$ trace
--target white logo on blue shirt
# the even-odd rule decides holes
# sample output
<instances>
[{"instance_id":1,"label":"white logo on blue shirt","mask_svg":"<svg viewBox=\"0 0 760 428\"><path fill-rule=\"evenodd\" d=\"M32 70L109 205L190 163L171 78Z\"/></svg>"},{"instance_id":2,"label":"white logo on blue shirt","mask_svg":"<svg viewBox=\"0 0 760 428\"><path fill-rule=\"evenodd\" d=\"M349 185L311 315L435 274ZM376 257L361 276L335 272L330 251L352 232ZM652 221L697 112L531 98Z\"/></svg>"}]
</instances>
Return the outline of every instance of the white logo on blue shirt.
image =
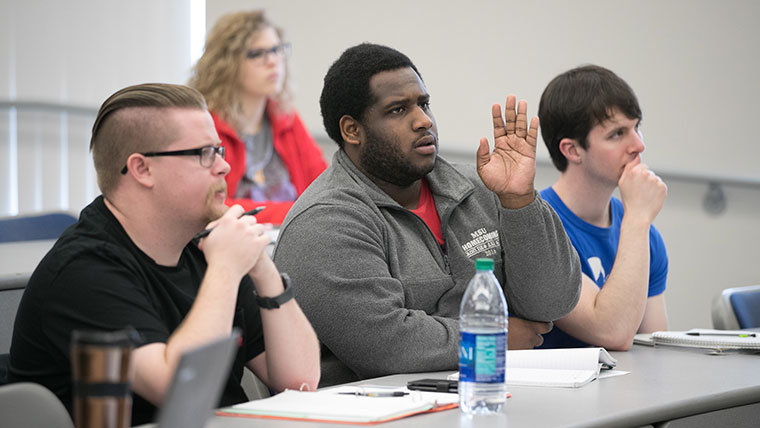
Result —
<instances>
[{"instance_id":1,"label":"white logo on blue shirt","mask_svg":"<svg viewBox=\"0 0 760 428\"><path fill-rule=\"evenodd\" d=\"M594 276L594 281L598 284L600 283L599 279L602 279L601 283L604 284L606 275L601 259L598 257L589 257L587 261L592 272Z\"/></svg>"}]
</instances>

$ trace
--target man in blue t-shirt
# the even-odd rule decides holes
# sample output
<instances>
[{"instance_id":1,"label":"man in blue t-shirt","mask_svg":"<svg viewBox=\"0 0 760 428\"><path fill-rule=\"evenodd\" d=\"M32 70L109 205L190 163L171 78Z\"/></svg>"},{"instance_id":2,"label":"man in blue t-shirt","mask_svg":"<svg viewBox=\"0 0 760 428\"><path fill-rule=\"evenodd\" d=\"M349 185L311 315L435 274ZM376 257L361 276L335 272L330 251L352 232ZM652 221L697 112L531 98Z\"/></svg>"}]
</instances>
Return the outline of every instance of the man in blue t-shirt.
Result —
<instances>
[{"instance_id":1,"label":"man in blue t-shirt","mask_svg":"<svg viewBox=\"0 0 760 428\"><path fill-rule=\"evenodd\" d=\"M583 274L580 300L572 312L555 323L556 328L546 336L542 348L576 347L593 345L615 350L628 350L635 334L668 329L664 296L668 267L668 259L663 239L652 223L662 207L667 194L667 186L641 160L640 154L645 148L639 128L642 115L636 96L628 84L611 71L599 66L589 65L569 70L553 79L542 94L539 109L542 135L553 162L561 174L556 183L539 193L556 210L580 258ZM617 187L620 192L620 200L611 196Z\"/></svg>"}]
</instances>

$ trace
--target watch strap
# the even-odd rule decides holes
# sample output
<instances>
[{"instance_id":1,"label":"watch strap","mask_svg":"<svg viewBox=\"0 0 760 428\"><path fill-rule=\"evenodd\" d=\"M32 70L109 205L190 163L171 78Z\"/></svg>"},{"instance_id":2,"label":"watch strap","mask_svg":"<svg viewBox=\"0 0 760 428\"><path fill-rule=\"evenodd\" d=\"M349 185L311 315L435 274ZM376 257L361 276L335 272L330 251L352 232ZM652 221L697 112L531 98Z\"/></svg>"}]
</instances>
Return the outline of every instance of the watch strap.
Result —
<instances>
[{"instance_id":1,"label":"watch strap","mask_svg":"<svg viewBox=\"0 0 760 428\"><path fill-rule=\"evenodd\" d=\"M258 306L265 309L276 309L294 297L294 289L293 289L290 277L285 273L280 273L284 289L283 293L275 297L262 297L258 295L254 289L255 298Z\"/></svg>"}]
</instances>

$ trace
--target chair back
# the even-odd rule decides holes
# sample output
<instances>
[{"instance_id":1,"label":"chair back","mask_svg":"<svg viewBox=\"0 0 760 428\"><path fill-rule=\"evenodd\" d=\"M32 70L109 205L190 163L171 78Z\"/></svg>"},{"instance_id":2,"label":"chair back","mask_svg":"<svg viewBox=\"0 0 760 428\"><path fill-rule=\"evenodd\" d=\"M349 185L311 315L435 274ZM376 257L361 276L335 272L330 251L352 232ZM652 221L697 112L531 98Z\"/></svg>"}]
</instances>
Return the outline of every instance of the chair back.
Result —
<instances>
[{"instance_id":1,"label":"chair back","mask_svg":"<svg viewBox=\"0 0 760 428\"><path fill-rule=\"evenodd\" d=\"M13 274L4 276L0 276L0 386L7 384L8 374L9 353L15 317L22 296L31 274L25 274Z\"/></svg>"},{"instance_id":2,"label":"chair back","mask_svg":"<svg viewBox=\"0 0 760 428\"><path fill-rule=\"evenodd\" d=\"M74 428L73 421L61 401L48 389L38 384L32 383L16 383L0 387L0 425L5 428Z\"/></svg>"},{"instance_id":3,"label":"chair back","mask_svg":"<svg viewBox=\"0 0 760 428\"><path fill-rule=\"evenodd\" d=\"M4 386L4 385L8 384L9 375L10 355L7 353L2 353L0 356L0 387Z\"/></svg>"},{"instance_id":4,"label":"chair back","mask_svg":"<svg viewBox=\"0 0 760 428\"><path fill-rule=\"evenodd\" d=\"M737 329L756 328L760 327L760 285L753 285L751 286L730 288L723 290L721 294L714 299L712 306L712 315L713 327L717 329Z\"/></svg>"},{"instance_id":5,"label":"chair back","mask_svg":"<svg viewBox=\"0 0 760 428\"><path fill-rule=\"evenodd\" d=\"M0 218L0 243L24 241L57 239L63 232L66 228L75 223L77 219L69 213L63 212L56 212L37 215L28 215Z\"/></svg>"},{"instance_id":6,"label":"chair back","mask_svg":"<svg viewBox=\"0 0 760 428\"><path fill-rule=\"evenodd\" d=\"M31 275L28 272L23 274L11 274L0 277L0 354L9 352L12 333L18 307L25 288Z\"/></svg>"}]
</instances>

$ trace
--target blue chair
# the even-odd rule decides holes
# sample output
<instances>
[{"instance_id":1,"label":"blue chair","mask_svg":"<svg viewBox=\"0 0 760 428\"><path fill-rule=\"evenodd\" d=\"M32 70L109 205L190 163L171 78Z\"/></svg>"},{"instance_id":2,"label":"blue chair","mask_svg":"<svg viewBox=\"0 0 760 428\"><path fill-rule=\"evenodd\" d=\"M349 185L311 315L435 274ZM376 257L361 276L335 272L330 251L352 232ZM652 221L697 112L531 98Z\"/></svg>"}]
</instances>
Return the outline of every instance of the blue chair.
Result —
<instances>
[{"instance_id":1,"label":"blue chair","mask_svg":"<svg viewBox=\"0 0 760 428\"><path fill-rule=\"evenodd\" d=\"M57 239L63 232L68 227L77 221L76 217L68 213L61 212L36 215L28 215L8 217L0 219L0 243L37 240L46 240Z\"/></svg>"},{"instance_id":2,"label":"blue chair","mask_svg":"<svg viewBox=\"0 0 760 428\"><path fill-rule=\"evenodd\" d=\"M712 319L714 328L731 330L735 329L760 328L760 285L754 285L752 286L730 288L723 290L721 294L713 301L712 308Z\"/></svg>"}]
</instances>

